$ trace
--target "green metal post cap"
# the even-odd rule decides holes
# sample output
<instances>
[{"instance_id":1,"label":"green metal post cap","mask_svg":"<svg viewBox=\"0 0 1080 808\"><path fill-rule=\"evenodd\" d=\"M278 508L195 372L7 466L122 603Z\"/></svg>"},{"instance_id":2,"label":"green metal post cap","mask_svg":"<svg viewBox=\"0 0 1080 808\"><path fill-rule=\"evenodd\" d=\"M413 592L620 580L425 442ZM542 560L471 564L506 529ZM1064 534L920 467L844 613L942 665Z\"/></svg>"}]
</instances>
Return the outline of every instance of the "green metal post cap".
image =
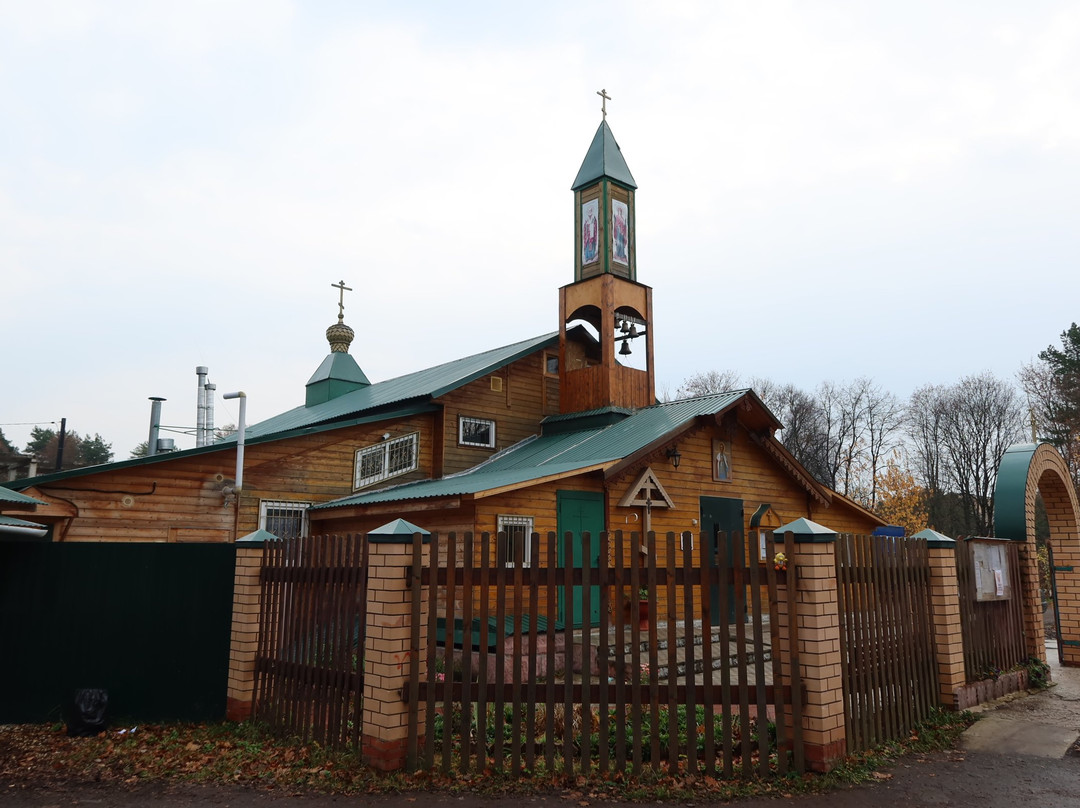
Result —
<instances>
[{"instance_id":1,"label":"green metal post cap","mask_svg":"<svg viewBox=\"0 0 1080 808\"><path fill-rule=\"evenodd\" d=\"M373 543L407 543L411 542L415 534L421 534L423 543L427 543L430 539L430 532L403 519L399 518L391 522L372 530L368 534L368 540Z\"/></svg>"},{"instance_id":2,"label":"green metal post cap","mask_svg":"<svg viewBox=\"0 0 1080 808\"><path fill-rule=\"evenodd\" d=\"M264 529L259 529L238 539L236 543L253 544L261 544L267 541L278 541L281 539L274 534Z\"/></svg>"},{"instance_id":3,"label":"green metal post cap","mask_svg":"<svg viewBox=\"0 0 1080 808\"><path fill-rule=\"evenodd\" d=\"M919 539L926 539L928 548L934 548L955 549L956 541L938 532L928 528L913 535L912 538Z\"/></svg>"},{"instance_id":4,"label":"green metal post cap","mask_svg":"<svg viewBox=\"0 0 1080 808\"><path fill-rule=\"evenodd\" d=\"M774 538L777 542L782 542L785 534L790 533L794 534L795 543L827 543L835 541L838 534L834 531L810 520L805 518L800 518L794 521L773 530Z\"/></svg>"}]
</instances>

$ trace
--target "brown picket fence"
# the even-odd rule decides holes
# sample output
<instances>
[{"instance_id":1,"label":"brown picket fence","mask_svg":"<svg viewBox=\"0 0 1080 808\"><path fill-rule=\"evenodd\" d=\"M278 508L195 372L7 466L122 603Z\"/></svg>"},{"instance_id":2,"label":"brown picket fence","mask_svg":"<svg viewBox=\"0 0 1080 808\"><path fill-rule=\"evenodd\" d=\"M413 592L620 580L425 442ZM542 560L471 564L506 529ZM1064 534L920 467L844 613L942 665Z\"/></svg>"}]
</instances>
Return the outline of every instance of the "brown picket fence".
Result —
<instances>
[{"instance_id":1,"label":"brown picket fence","mask_svg":"<svg viewBox=\"0 0 1080 808\"><path fill-rule=\"evenodd\" d=\"M512 773L639 773L645 769L750 777L804 770L801 709L804 696L794 640L795 663L780 665L771 652L778 646L777 590L796 570L778 571L736 555L731 566L706 537L669 533L662 537L617 532L580 535L580 558L574 558L574 537L532 534L530 557L495 563L495 538L490 533L432 534L425 544L414 542L411 573L413 667L403 696L409 704L407 768L463 773L496 770ZM644 620L637 614L636 593L645 591L647 605Z\"/></svg>"},{"instance_id":2,"label":"brown picket fence","mask_svg":"<svg viewBox=\"0 0 1080 808\"><path fill-rule=\"evenodd\" d=\"M928 548L925 539L840 535L836 547L840 642L848 753L858 752L906 735L938 705L935 652L933 639Z\"/></svg>"},{"instance_id":3,"label":"brown picket fence","mask_svg":"<svg viewBox=\"0 0 1080 808\"><path fill-rule=\"evenodd\" d=\"M261 612L259 642L256 654L253 717L268 724L276 732L331 747L358 746L362 726L363 662L367 600L368 544L362 535L293 538L265 543L261 582Z\"/></svg>"}]
</instances>

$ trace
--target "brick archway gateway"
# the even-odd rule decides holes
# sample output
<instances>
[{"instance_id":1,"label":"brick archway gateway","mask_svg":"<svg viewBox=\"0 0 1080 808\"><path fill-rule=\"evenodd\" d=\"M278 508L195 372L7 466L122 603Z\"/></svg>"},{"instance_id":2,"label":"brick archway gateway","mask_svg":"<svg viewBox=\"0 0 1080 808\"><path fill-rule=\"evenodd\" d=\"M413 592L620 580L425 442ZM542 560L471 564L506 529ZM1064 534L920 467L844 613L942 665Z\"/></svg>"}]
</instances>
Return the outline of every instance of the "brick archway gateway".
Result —
<instances>
[{"instance_id":1,"label":"brick archway gateway","mask_svg":"<svg viewBox=\"0 0 1080 808\"><path fill-rule=\"evenodd\" d=\"M1065 665L1080 667L1080 510L1075 489L1064 460L1050 444L1017 444L1008 449L1000 462L994 498L994 527L996 536L1024 542L1020 549L1021 569L1021 591L1024 603L1026 645L1028 654L1045 660L1045 640L1035 540L1035 504L1037 493L1042 495L1049 522L1050 540L1058 573L1057 578L1058 607L1061 620L1060 642Z\"/></svg>"}]
</instances>

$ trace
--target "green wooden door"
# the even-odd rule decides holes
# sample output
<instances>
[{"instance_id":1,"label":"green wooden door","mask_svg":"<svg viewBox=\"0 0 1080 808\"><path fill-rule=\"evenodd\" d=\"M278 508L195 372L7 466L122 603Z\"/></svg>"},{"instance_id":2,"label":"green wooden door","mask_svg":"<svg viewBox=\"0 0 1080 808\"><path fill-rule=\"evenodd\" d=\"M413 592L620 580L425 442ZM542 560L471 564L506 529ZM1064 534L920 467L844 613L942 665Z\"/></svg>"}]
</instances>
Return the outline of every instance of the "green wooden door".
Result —
<instances>
[{"instance_id":1,"label":"green wooden door","mask_svg":"<svg viewBox=\"0 0 1080 808\"><path fill-rule=\"evenodd\" d=\"M602 493L571 491L557 491L557 526L559 541L559 563L564 565L567 557L566 536L568 532L572 534L572 543L570 549L571 560L574 567L583 567L583 551L582 532L588 532L590 536L590 567L598 567L600 549L600 535L604 529L604 502ZM583 613L582 587L574 587L568 615L565 601L561 597L558 606L558 616L567 627L581 627L586 625ZM599 602L600 598L599 587L592 587L590 593L590 612L587 625L598 625L600 614Z\"/></svg>"},{"instance_id":2,"label":"green wooden door","mask_svg":"<svg viewBox=\"0 0 1080 808\"><path fill-rule=\"evenodd\" d=\"M745 549L743 545L743 501L739 499L714 497L701 497L700 502L702 533L706 540L711 541L710 558L714 564L723 562L730 568L736 564L744 566ZM733 584L727 587L726 599L727 609L722 609L720 589L714 587L710 594L710 612L713 625L717 625L725 611L728 624L736 621L736 609L735 588ZM723 540L718 534L724 533Z\"/></svg>"}]
</instances>

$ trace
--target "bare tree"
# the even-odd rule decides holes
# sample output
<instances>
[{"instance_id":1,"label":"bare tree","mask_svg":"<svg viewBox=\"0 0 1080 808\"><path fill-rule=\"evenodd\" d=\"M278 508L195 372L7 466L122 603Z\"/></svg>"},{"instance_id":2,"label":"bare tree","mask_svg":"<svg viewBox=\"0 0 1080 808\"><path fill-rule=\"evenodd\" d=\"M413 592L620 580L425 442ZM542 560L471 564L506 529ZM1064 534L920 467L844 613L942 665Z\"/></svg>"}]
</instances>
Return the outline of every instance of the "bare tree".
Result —
<instances>
[{"instance_id":1,"label":"bare tree","mask_svg":"<svg viewBox=\"0 0 1080 808\"><path fill-rule=\"evenodd\" d=\"M865 416L864 420L866 457L868 462L868 474L869 492L866 503L871 509L877 506L877 489L879 472L883 469L885 461L897 447L903 424L903 408L895 395L868 381L865 389L866 397Z\"/></svg>"},{"instance_id":2,"label":"bare tree","mask_svg":"<svg viewBox=\"0 0 1080 808\"><path fill-rule=\"evenodd\" d=\"M791 384L779 385L767 379L754 378L751 383L752 388L783 425L779 438L783 444L809 473L821 482L827 482L827 466L822 437L822 422L820 408L815 397Z\"/></svg>"},{"instance_id":3,"label":"bare tree","mask_svg":"<svg viewBox=\"0 0 1080 808\"><path fill-rule=\"evenodd\" d=\"M905 415L905 426L916 477L926 491L929 526L946 531L943 480L942 416L946 407L947 389L941 386L928 385L914 391L909 400Z\"/></svg>"},{"instance_id":4,"label":"bare tree","mask_svg":"<svg viewBox=\"0 0 1080 808\"><path fill-rule=\"evenodd\" d=\"M740 389L740 376L735 372L730 370L722 371L711 370L694 374L683 381L675 392L675 399L683 399Z\"/></svg>"},{"instance_id":5,"label":"bare tree","mask_svg":"<svg viewBox=\"0 0 1080 808\"><path fill-rule=\"evenodd\" d=\"M980 375L966 377L948 390L940 416L940 436L947 460L946 470L950 484L960 496L965 521L975 535L989 535L993 525L993 496L1000 460L1009 446L1025 439L1025 420L1022 402L1015 388L985 371Z\"/></svg>"},{"instance_id":6,"label":"bare tree","mask_svg":"<svg viewBox=\"0 0 1080 808\"><path fill-rule=\"evenodd\" d=\"M866 415L868 379L859 379L845 386L830 382L824 382L818 387L817 398L821 410L822 428L821 437L824 441L828 477L827 482L832 488L847 496L855 494L857 477L862 470L865 452L865 442L864 427Z\"/></svg>"}]
</instances>

